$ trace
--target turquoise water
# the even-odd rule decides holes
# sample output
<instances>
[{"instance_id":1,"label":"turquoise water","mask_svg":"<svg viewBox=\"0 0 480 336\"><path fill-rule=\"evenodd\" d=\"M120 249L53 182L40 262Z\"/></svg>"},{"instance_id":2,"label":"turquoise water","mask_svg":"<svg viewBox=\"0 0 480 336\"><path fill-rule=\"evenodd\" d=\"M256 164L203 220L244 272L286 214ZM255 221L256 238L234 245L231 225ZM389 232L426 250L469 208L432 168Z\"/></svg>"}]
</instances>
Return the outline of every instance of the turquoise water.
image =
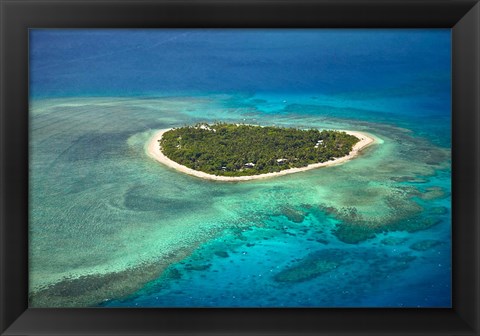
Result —
<instances>
[{"instance_id":1,"label":"turquoise water","mask_svg":"<svg viewBox=\"0 0 480 336\"><path fill-rule=\"evenodd\" d=\"M328 34L297 33L301 39L284 36L237 34L234 46L228 32L188 31L162 32L156 44L151 42L153 32L135 31L94 33L40 30L32 33L32 83L34 95L30 102L30 307L451 307L451 163L449 49L449 31L417 31L377 32L386 49L374 57L377 63L367 65L368 45L375 45L374 33L345 34L332 31ZM180 173L153 161L145 152L145 144L158 129L215 121L307 128L349 129L371 133L378 141L354 160L340 165L269 179L231 183L207 181ZM185 81L175 84L175 75L159 66L152 71L160 77L152 79L140 61L144 56L145 62L158 54L160 58L182 55L179 64L197 64ZM254 72L265 67L281 46L290 51L293 43L301 53L304 61L295 61L295 51L283 52L276 61L283 69L271 76L291 78L291 82L278 87L266 80L267 72ZM316 79L291 71L313 66L309 58L321 53L327 60L315 63L325 85L315 88ZM223 77L225 83L241 59L244 79L236 77L223 85L211 86ZM209 49L197 39L215 50L220 59L207 63ZM261 90L248 75L255 76L272 90ZM307 41L324 42L313 50L302 47ZM352 82L339 81L352 66ZM339 47L338 37L349 40L350 47ZM187 48L200 51L198 55L183 54ZM387 49L401 41L402 49ZM217 70L211 79L205 69ZM92 64L97 72L83 71ZM149 94L124 94L136 90ZM120 89L116 76L124 80ZM293 64L291 70L285 70L285 64ZM391 69L390 77L382 72Z\"/></svg>"}]
</instances>

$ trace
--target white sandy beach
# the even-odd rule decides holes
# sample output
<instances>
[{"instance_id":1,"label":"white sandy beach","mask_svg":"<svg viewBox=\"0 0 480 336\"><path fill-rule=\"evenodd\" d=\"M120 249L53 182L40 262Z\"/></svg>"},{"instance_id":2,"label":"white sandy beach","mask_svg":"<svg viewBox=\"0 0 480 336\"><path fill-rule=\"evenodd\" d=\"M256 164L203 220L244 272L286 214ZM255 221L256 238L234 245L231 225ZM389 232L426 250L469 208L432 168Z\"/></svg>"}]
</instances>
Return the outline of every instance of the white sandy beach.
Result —
<instances>
[{"instance_id":1,"label":"white sandy beach","mask_svg":"<svg viewBox=\"0 0 480 336\"><path fill-rule=\"evenodd\" d=\"M362 132L342 130L343 131L358 138L360 141L354 145L349 155L333 160L327 162L312 164L305 167L288 169L278 172L261 174L259 175L233 177L227 176L218 176L195 170L179 164L165 156L160 149L159 141L160 141L164 133L171 129L164 129L156 132L151 138L147 144L146 151L149 156L161 163L169 167L190 175L209 180L233 182L238 181L245 181L279 176L296 173L318 168L341 164L350 160L357 156L360 151L376 142L375 138L368 134Z\"/></svg>"}]
</instances>

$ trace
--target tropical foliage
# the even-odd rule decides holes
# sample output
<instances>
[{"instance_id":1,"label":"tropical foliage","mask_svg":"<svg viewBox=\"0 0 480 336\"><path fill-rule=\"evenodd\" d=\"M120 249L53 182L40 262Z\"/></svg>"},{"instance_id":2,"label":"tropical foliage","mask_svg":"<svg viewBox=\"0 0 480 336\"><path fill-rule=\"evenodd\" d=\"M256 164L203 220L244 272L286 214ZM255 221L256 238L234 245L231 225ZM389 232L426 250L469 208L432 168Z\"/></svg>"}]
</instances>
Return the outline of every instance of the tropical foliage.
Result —
<instances>
[{"instance_id":1,"label":"tropical foliage","mask_svg":"<svg viewBox=\"0 0 480 336\"><path fill-rule=\"evenodd\" d=\"M176 162L193 169L215 175L228 176L242 176L276 172L287 169L306 166L310 164L329 161L349 154L353 146L359 139L344 132L329 130L320 131L315 129L305 130L291 128L267 127L221 123L211 124L200 124L173 129L165 133L160 141L161 150L167 157Z\"/></svg>"}]
</instances>

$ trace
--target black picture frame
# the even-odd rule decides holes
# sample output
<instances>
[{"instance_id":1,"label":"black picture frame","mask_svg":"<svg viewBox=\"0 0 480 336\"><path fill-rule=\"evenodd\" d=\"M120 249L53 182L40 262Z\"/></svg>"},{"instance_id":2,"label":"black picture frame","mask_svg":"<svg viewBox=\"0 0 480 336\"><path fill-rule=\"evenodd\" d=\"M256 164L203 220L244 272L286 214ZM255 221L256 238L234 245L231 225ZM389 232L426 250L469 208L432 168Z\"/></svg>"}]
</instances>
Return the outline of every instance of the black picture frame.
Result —
<instances>
[{"instance_id":1,"label":"black picture frame","mask_svg":"<svg viewBox=\"0 0 480 336\"><path fill-rule=\"evenodd\" d=\"M0 184L0 230L1 245L0 330L2 335L264 335L480 335L480 252L479 207L480 169L479 165L480 123L479 113L480 99L480 3L472 0L416 0L408 1L386 0L318 0L265 0L261 1L241 0L176 0L58 1L0 0L1 43ZM452 28L452 71L453 139L452 144L453 288L453 308L449 309L28 309L28 28L159 28L163 27L203 28L207 27L230 28L321 28Z\"/></svg>"}]
</instances>

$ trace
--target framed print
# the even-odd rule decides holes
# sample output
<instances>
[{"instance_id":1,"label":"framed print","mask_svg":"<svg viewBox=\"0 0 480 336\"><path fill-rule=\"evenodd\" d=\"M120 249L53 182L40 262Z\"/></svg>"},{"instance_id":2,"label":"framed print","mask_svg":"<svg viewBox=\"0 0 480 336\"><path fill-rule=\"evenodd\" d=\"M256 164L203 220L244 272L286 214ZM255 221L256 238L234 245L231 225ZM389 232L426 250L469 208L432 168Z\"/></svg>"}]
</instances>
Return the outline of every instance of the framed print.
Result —
<instances>
[{"instance_id":1,"label":"framed print","mask_svg":"<svg viewBox=\"0 0 480 336\"><path fill-rule=\"evenodd\" d=\"M450 29L356 29L30 29L29 34L30 55L29 264L29 306L37 308L137 307L142 308L387 308L451 308L451 76Z\"/></svg>"},{"instance_id":2,"label":"framed print","mask_svg":"<svg viewBox=\"0 0 480 336\"><path fill-rule=\"evenodd\" d=\"M44 2L2 1L2 139L1 148L2 278L1 335L42 334L441 334L479 334L478 221L479 32L480 6L476 1L399 3L395 2L174 2L90 1Z\"/></svg>"}]
</instances>

